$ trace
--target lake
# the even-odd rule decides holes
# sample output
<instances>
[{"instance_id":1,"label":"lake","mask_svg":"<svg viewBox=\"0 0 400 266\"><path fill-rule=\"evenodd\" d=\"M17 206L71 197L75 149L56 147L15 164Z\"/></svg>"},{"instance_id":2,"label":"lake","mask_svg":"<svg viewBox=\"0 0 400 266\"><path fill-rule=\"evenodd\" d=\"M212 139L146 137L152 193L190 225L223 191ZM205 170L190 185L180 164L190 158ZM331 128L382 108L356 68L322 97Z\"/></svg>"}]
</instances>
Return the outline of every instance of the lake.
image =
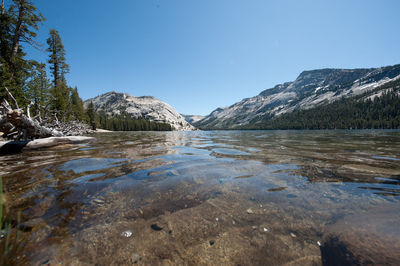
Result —
<instances>
[{"instance_id":1,"label":"lake","mask_svg":"<svg viewBox=\"0 0 400 266\"><path fill-rule=\"evenodd\" d=\"M160 265L285 265L400 264L400 253L400 132L379 130L353 131L332 131L204 131L182 132L119 132L95 134L97 140L89 144L67 145L0 157L0 167L8 216L14 224L13 231L19 231L19 242L14 259L19 264L43 265L50 264L78 265L85 264L112 265L131 264Z\"/></svg>"}]
</instances>

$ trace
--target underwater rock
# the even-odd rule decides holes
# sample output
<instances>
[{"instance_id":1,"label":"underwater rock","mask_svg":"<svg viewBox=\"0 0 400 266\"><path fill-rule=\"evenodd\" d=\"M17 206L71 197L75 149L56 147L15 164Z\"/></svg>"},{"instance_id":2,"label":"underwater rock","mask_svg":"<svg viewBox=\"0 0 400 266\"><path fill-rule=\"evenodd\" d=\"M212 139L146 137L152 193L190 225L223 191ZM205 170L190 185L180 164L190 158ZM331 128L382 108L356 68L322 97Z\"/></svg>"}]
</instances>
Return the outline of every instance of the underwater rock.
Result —
<instances>
[{"instance_id":1,"label":"underwater rock","mask_svg":"<svg viewBox=\"0 0 400 266\"><path fill-rule=\"evenodd\" d=\"M131 259L131 263L135 264L139 262L141 260L141 256L139 254L135 253L133 255L132 253Z\"/></svg>"},{"instance_id":2,"label":"underwater rock","mask_svg":"<svg viewBox=\"0 0 400 266\"><path fill-rule=\"evenodd\" d=\"M287 187L278 187L276 188L272 188L268 189L269 192L273 192L285 190Z\"/></svg>"},{"instance_id":3,"label":"underwater rock","mask_svg":"<svg viewBox=\"0 0 400 266\"><path fill-rule=\"evenodd\" d=\"M104 204L104 200L97 198L93 200L94 203L99 204Z\"/></svg>"},{"instance_id":4,"label":"underwater rock","mask_svg":"<svg viewBox=\"0 0 400 266\"><path fill-rule=\"evenodd\" d=\"M156 231L160 231L164 229L156 224L152 224L151 227L152 229Z\"/></svg>"},{"instance_id":5,"label":"underwater rock","mask_svg":"<svg viewBox=\"0 0 400 266\"><path fill-rule=\"evenodd\" d=\"M131 230L127 230L123 232L122 231L121 236L127 237L128 238L132 236L132 231Z\"/></svg>"},{"instance_id":6,"label":"underwater rock","mask_svg":"<svg viewBox=\"0 0 400 266\"><path fill-rule=\"evenodd\" d=\"M320 247L321 251L323 265L400 265L400 229L398 222L400 219L400 206L397 204L389 204L371 209L366 212L357 213L345 217L334 224L327 227Z\"/></svg>"}]
</instances>

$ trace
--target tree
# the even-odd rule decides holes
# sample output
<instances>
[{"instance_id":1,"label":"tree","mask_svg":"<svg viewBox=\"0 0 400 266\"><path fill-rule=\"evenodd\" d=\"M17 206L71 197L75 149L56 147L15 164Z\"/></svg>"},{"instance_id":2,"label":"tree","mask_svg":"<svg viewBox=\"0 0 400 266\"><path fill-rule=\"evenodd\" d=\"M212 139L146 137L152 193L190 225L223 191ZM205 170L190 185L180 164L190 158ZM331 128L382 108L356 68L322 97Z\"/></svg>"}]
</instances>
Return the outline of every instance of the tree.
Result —
<instances>
[{"instance_id":1,"label":"tree","mask_svg":"<svg viewBox=\"0 0 400 266\"><path fill-rule=\"evenodd\" d=\"M83 103L82 99L79 96L79 94L76 86L74 89L71 89L71 97L70 95L71 100L72 114L74 119L77 120L82 121L84 118L84 114L85 114L84 110Z\"/></svg>"},{"instance_id":2,"label":"tree","mask_svg":"<svg viewBox=\"0 0 400 266\"><path fill-rule=\"evenodd\" d=\"M69 73L69 66L66 62L65 54L65 50L61 40L61 38L57 30L51 28L50 32L50 36L47 40L48 47L46 51L49 52L49 58L48 63L51 64L50 68L52 72L53 78L53 86L56 88L60 87L62 81L66 86L65 74Z\"/></svg>"},{"instance_id":3,"label":"tree","mask_svg":"<svg viewBox=\"0 0 400 266\"><path fill-rule=\"evenodd\" d=\"M93 130L96 130L96 112L92 101L91 101L88 106L87 110L87 114L89 119L89 125L91 126Z\"/></svg>"},{"instance_id":4,"label":"tree","mask_svg":"<svg viewBox=\"0 0 400 266\"><path fill-rule=\"evenodd\" d=\"M20 42L21 41L25 42L33 46L38 46L34 39L37 35L36 31L38 30L38 24L46 19L42 15L36 8L31 1L27 0L13 0L14 4L10 8L10 12L15 19L12 44L11 59L17 55L18 50Z\"/></svg>"},{"instance_id":5,"label":"tree","mask_svg":"<svg viewBox=\"0 0 400 266\"><path fill-rule=\"evenodd\" d=\"M61 40L61 38L57 30L51 28L49 37L47 40L48 47L46 51L49 52L49 58L48 63L51 63L50 68L52 72L53 78L53 86L50 91L52 96L52 107L53 111L58 113L64 122L67 114L67 110L70 105L70 90L67 85L65 77L65 74L69 72L69 66L66 62L65 54L65 50Z\"/></svg>"},{"instance_id":6,"label":"tree","mask_svg":"<svg viewBox=\"0 0 400 266\"><path fill-rule=\"evenodd\" d=\"M15 97L21 103L26 103L23 92L25 88L28 75L29 64L24 58L25 54L22 49L21 42L24 42L35 47L39 46L34 39L36 37L39 23L45 20L43 16L29 0L14 0L6 12L4 5L4 1L2 1L2 5L0 17L0 62L1 66L0 75L0 87L8 87ZM3 89L0 93L0 98L6 97L7 95Z\"/></svg>"},{"instance_id":7,"label":"tree","mask_svg":"<svg viewBox=\"0 0 400 266\"><path fill-rule=\"evenodd\" d=\"M46 65L42 63L32 62L33 68L32 66L31 78L28 84L28 89L26 92L27 97L33 102L33 107L31 112L38 116L39 120L46 115L47 107L49 103L50 93L49 88L50 90L50 83L47 78L46 69Z\"/></svg>"},{"instance_id":8,"label":"tree","mask_svg":"<svg viewBox=\"0 0 400 266\"><path fill-rule=\"evenodd\" d=\"M69 111L70 104L70 89L64 84L62 84L58 86L60 87L52 87L50 90L51 99L50 104L52 112L62 119L64 123L66 119Z\"/></svg>"}]
</instances>

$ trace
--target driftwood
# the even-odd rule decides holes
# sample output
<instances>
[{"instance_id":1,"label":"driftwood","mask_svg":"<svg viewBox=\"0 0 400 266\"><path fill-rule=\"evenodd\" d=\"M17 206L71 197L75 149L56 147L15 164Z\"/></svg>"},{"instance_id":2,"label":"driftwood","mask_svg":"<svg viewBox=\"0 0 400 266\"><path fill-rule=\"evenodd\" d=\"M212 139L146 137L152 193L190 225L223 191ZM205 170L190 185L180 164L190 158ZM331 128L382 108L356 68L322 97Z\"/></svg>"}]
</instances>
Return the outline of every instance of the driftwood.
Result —
<instances>
[{"instance_id":1,"label":"driftwood","mask_svg":"<svg viewBox=\"0 0 400 266\"><path fill-rule=\"evenodd\" d=\"M12 108L5 98L0 105L0 131L3 132L3 138L18 140L23 139L25 140L49 137L56 137L76 135L82 135L90 132L89 126L83 123L74 121L72 122L59 123L57 119L50 121L46 119L41 120L40 114L32 118L29 110L33 103L30 103L26 108L25 114L22 109L20 109L16 100L6 87L5 89L13 104Z\"/></svg>"},{"instance_id":2,"label":"driftwood","mask_svg":"<svg viewBox=\"0 0 400 266\"><path fill-rule=\"evenodd\" d=\"M26 140L28 141L6 141L0 142L0 155L5 155L9 154L16 153L26 150L32 150L46 148L66 144L73 144L90 142L96 139L92 137L82 136L67 136L65 137L52 137L34 140L32 141Z\"/></svg>"}]
</instances>

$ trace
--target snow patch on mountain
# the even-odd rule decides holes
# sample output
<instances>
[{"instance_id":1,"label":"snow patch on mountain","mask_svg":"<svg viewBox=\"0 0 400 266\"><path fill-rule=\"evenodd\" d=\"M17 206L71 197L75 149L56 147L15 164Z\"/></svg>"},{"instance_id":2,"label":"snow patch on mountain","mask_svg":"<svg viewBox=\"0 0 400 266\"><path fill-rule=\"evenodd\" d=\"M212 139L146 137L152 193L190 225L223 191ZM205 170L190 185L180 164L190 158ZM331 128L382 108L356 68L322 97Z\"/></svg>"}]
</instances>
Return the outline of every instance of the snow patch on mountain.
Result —
<instances>
[{"instance_id":1,"label":"snow patch on mountain","mask_svg":"<svg viewBox=\"0 0 400 266\"><path fill-rule=\"evenodd\" d=\"M228 107L217 109L200 121L195 122L195 126L209 128L231 128L242 125L254 123L296 110L309 109L322 104L326 104L340 99L343 97L348 97L358 95L374 89L387 83L400 78L400 65L396 65L386 67L366 69L323 69L307 71L302 72L295 81L283 83L278 85L273 88L262 91L259 95L250 98L246 98Z\"/></svg>"}]
</instances>

